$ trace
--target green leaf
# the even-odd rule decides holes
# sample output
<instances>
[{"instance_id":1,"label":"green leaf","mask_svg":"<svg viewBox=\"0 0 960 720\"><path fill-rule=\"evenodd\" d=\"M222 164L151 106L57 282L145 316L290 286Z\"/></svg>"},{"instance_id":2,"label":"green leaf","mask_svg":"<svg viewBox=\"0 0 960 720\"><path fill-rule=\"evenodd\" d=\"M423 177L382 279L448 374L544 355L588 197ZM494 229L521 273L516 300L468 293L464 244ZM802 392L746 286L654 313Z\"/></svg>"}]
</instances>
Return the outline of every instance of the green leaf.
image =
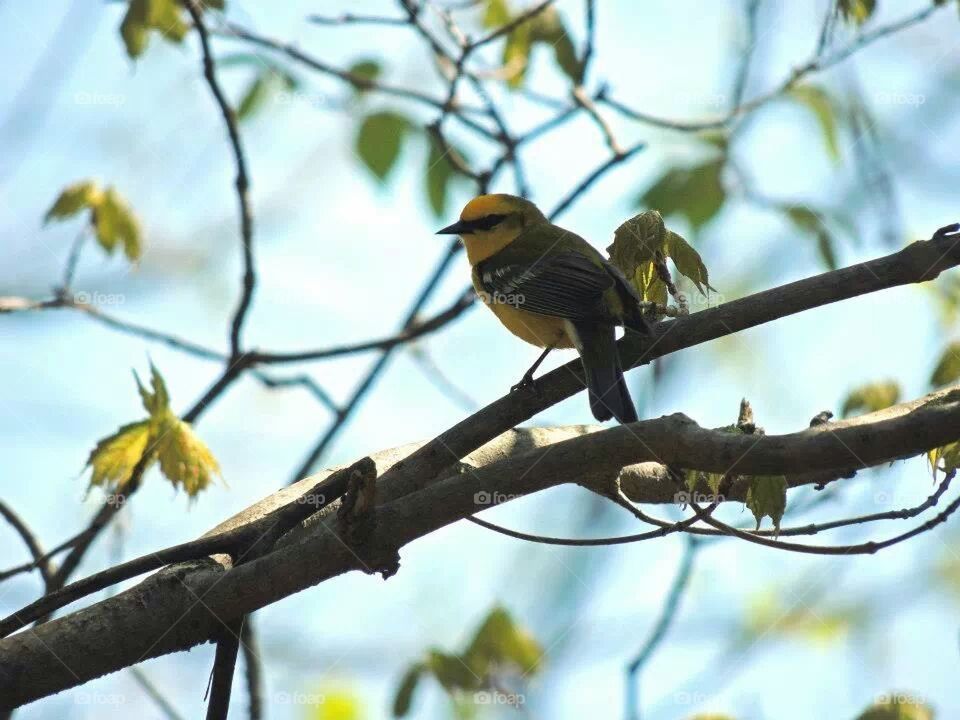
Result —
<instances>
[{"instance_id":1,"label":"green leaf","mask_svg":"<svg viewBox=\"0 0 960 720\"><path fill-rule=\"evenodd\" d=\"M607 249L613 264L618 267L631 282L645 301L667 304L667 287L656 272L655 265L657 253L671 259L679 272L690 279L703 294L713 289L709 284L708 272L699 254L682 236L666 229L659 211L651 210L639 214L621 224L615 232L614 241Z\"/></svg>"},{"instance_id":2,"label":"green leaf","mask_svg":"<svg viewBox=\"0 0 960 720\"><path fill-rule=\"evenodd\" d=\"M92 180L84 180L72 184L64 188L44 216L44 223L54 220L64 219L75 215L83 210L96 207L102 199L102 194L96 182Z\"/></svg>"},{"instance_id":3,"label":"green leaf","mask_svg":"<svg viewBox=\"0 0 960 720\"><path fill-rule=\"evenodd\" d=\"M856 388L849 393L843 404L841 411L842 418L858 412L875 412L891 406L898 402L901 396L900 386L896 381L888 380L863 385Z\"/></svg>"},{"instance_id":4,"label":"green leaf","mask_svg":"<svg viewBox=\"0 0 960 720\"><path fill-rule=\"evenodd\" d=\"M509 33L504 47L502 59L504 77L509 88L516 89L522 86L525 79L526 71L532 46L531 29L530 23L523 23Z\"/></svg>"},{"instance_id":5,"label":"green leaf","mask_svg":"<svg viewBox=\"0 0 960 720\"><path fill-rule=\"evenodd\" d=\"M176 42L181 42L190 28L184 18L182 6L175 0L149 0L149 25L167 39Z\"/></svg>"},{"instance_id":6,"label":"green leaf","mask_svg":"<svg viewBox=\"0 0 960 720\"><path fill-rule=\"evenodd\" d=\"M379 181L384 181L398 159L404 136L412 125L406 117L390 111L384 111L368 115L364 120L360 127L355 143L357 153L367 167Z\"/></svg>"},{"instance_id":7,"label":"green leaf","mask_svg":"<svg viewBox=\"0 0 960 720\"><path fill-rule=\"evenodd\" d=\"M481 681L471 668L459 656L446 653L436 650L430 650L428 654L426 665L435 677L448 692L452 690L472 690L481 687Z\"/></svg>"},{"instance_id":8,"label":"green leaf","mask_svg":"<svg viewBox=\"0 0 960 720\"><path fill-rule=\"evenodd\" d=\"M378 61L371 59L364 59L354 63L349 69L349 73L354 76L368 82L374 82L382 73L382 67ZM354 90L358 95L367 92L368 88L354 85Z\"/></svg>"},{"instance_id":9,"label":"green leaf","mask_svg":"<svg viewBox=\"0 0 960 720\"><path fill-rule=\"evenodd\" d=\"M94 209L93 222L98 243L111 255L118 244L122 246L125 255L133 263L140 258L142 251L142 232L138 221L126 201L112 188L108 187L104 193L102 200Z\"/></svg>"},{"instance_id":10,"label":"green leaf","mask_svg":"<svg viewBox=\"0 0 960 720\"><path fill-rule=\"evenodd\" d=\"M267 68L261 70L253 79L248 86L241 99L237 109L237 119L243 121L249 119L262 109L270 98L283 86L290 87L291 83L295 83L294 78L281 76L275 68Z\"/></svg>"},{"instance_id":11,"label":"green leaf","mask_svg":"<svg viewBox=\"0 0 960 720\"><path fill-rule=\"evenodd\" d=\"M859 715L857 720L933 720L934 713L931 707L915 699L916 695L908 693L890 693L872 705Z\"/></svg>"},{"instance_id":12,"label":"green leaf","mask_svg":"<svg viewBox=\"0 0 960 720\"><path fill-rule=\"evenodd\" d=\"M863 24L871 17L875 10L876 6L876 0L837 0L837 8L844 20L858 26Z\"/></svg>"},{"instance_id":13,"label":"green leaf","mask_svg":"<svg viewBox=\"0 0 960 720\"><path fill-rule=\"evenodd\" d=\"M934 370L930 380L931 385L935 387L941 387L956 382L960 379L960 341L954 341L946 347Z\"/></svg>"},{"instance_id":14,"label":"green leaf","mask_svg":"<svg viewBox=\"0 0 960 720\"><path fill-rule=\"evenodd\" d=\"M780 522L785 511L787 484L784 476L751 476L747 495L746 504L753 514L756 520L756 526L758 530L764 516L770 517L776 530L780 529Z\"/></svg>"},{"instance_id":15,"label":"green leaf","mask_svg":"<svg viewBox=\"0 0 960 720\"><path fill-rule=\"evenodd\" d=\"M505 609L498 607L492 610L478 629L470 645L464 655L464 659L477 675L483 676L489 673L491 668L512 666L524 675L535 672L539 669L543 651L532 635L517 625Z\"/></svg>"},{"instance_id":16,"label":"green leaf","mask_svg":"<svg viewBox=\"0 0 960 720\"><path fill-rule=\"evenodd\" d=\"M495 29L501 27L506 24L511 20L512 14L506 0L487 0L486 5L482 19L482 26L487 29Z\"/></svg>"},{"instance_id":17,"label":"green leaf","mask_svg":"<svg viewBox=\"0 0 960 720\"><path fill-rule=\"evenodd\" d=\"M671 259L679 272L693 282L702 295L707 295L707 290L716 290L709 285L708 272L698 252L680 235L672 231L666 231L666 256Z\"/></svg>"},{"instance_id":18,"label":"green leaf","mask_svg":"<svg viewBox=\"0 0 960 720\"><path fill-rule=\"evenodd\" d=\"M148 28L150 0L130 0L128 7L120 26L120 34L129 57L135 59L143 53L148 44Z\"/></svg>"},{"instance_id":19,"label":"green leaf","mask_svg":"<svg viewBox=\"0 0 960 720\"><path fill-rule=\"evenodd\" d=\"M783 208L789 220L800 229L813 235L816 240L818 252L825 266L832 270L838 268L834 247L834 241L825 223L824 217L815 211L803 205L788 205Z\"/></svg>"},{"instance_id":20,"label":"green leaf","mask_svg":"<svg viewBox=\"0 0 960 720\"><path fill-rule=\"evenodd\" d=\"M946 474L956 470L960 469L960 441L930 450L927 455L929 464L935 480L938 470Z\"/></svg>"},{"instance_id":21,"label":"green leaf","mask_svg":"<svg viewBox=\"0 0 960 720\"><path fill-rule=\"evenodd\" d=\"M648 189L637 198L637 204L642 207L659 210L664 216L679 214L687 218L696 231L714 217L720 210L726 198L725 192L720 178L725 160L721 157L696 166L687 168L674 168L667 171Z\"/></svg>"},{"instance_id":22,"label":"green leaf","mask_svg":"<svg viewBox=\"0 0 960 720\"><path fill-rule=\"evenodd\" d=\"M552 48L556 62L560 68L574 83L579 84L583 78L583 68L574 46L560 15L555 6L549 6L534 17L531 23L531 33L530 37L532 43L542 43Z\"/></svg>"},{"instance_id":23,"label":"green leaf","mask_svg":"<svg viewBox=\"0 0 960 720\"><path fill-rule=\"evenodd\" d=\"M460 176L449 159L448 154L442 154L436 143L431 141L429 152L427 156L427 165L425 173L425 188L430 206L435 216L442 217L446 210L449 186ZM449 152L455 152L462 158L466 158L465 153L451 144Z\"/></svg>"},{"instance_id":24,"label":"green leaf","mask_svg":"<svg viewBox=\"0 0 960 720\"><path fill-rule=\"evenodd\" d=\"M411 706L413 694L420 679L426 669L423 664L418 663L413 665L405 672L397 690L394 699L392 711L394 717L402 717L408 714Z\"/></svg>"},{"instance_id":25,"label":"green leaf","mask_svg":"<svg viewBox=\"0 0 960 720\"><path fill-rule=\"evenodd\" d=\"M117 432L99 441L88 457L87 464L92 470L90 486L99 486L110 492L122 491L130 479L134 469L146 450L151 434L150 423L147 419L122 426Z\"/></svg>"},{"instance_id":26,"label":"green leaf","mask_svg":"<svg viewBox=\"0 0 960 720\"><path fill-rule=\"evenodd\" d=\"M838 128L834 103L829 94L821 87L807 84L793 87L788 91L791 97L812 112L820 127L825 147L830 158L835 164L840 162L841 156L838 138Z\"/></svg>"}]
</instances>

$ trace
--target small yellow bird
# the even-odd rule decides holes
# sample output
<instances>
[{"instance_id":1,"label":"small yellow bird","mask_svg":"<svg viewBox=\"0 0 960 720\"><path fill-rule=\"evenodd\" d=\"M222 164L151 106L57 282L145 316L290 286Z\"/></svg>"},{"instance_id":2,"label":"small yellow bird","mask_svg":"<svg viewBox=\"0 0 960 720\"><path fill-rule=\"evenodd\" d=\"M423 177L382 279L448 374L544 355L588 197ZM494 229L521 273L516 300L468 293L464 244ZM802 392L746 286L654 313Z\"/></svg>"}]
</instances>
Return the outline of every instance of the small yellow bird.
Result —
<instances>
[{"instance_id":1,"label":"small yellow bird","mask_svg":"<svg viewBox=\"0 0 960 720\"><path fill-rule=\"evenodd\" d=\"M461 236L470 263L474 288L506 328L518 337L545 350L513 390L534 385L533 374L552 349L576 347L583 363L593 416L601 422L614 417L621 423L637 421L637 414L626 385L615 344L616 325L648 335L650 327L642 313L639 296L621 272L583 238L551 223L531 201L504 193L477 196L465 206L458 221L437 232Z\"/></svg>"}]
</instances>

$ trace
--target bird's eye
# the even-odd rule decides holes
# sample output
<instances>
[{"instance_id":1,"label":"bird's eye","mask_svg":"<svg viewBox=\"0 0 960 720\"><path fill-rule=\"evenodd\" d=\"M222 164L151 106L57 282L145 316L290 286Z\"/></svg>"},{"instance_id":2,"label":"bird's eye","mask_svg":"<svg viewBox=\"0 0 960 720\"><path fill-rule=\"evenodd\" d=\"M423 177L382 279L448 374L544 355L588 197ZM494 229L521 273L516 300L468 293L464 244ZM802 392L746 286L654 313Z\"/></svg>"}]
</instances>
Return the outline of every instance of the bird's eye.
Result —
<instances>
[{"instance_id":1,"label":"bird's eye","mask_svg":"<svg viewBox=\"0 0 960 720\"><path fill-rule=\"evenodd\" d=\"M494 227L506 218L506 214L490 214L472 221L471 224L475 229L484 231L492 229Z\"/></svg>"}]
</instances>

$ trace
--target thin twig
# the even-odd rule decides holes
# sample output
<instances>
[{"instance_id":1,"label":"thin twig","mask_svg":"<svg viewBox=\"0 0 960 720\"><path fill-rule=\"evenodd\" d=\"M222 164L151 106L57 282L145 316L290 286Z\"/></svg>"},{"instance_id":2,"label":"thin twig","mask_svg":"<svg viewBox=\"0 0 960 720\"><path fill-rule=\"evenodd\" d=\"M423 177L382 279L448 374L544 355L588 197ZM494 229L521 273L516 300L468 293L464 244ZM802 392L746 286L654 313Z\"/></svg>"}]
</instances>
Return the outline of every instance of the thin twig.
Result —
<instances>
[{"instance_id":1,"label":"thin twig","mask_svg":"<svg viewBox=\"0 0 960 720\"><path fill-rule=\"evenodd\" d=\"M55 570L47 554L45 554L39 541L33 532L23 519L4 501L0 499L0 513L19 535L30 553L35 567L39 569L46 587L50 586Z\"/></svg>"}]
</instances>

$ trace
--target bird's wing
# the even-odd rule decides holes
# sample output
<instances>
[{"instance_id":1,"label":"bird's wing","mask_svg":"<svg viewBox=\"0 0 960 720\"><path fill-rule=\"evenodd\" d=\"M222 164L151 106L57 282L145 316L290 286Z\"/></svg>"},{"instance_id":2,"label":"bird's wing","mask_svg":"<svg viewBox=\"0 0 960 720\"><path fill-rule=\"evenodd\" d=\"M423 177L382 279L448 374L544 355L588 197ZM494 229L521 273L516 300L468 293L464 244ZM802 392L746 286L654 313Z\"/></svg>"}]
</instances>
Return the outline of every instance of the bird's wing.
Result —
<instances>
[{"instance_id":1,"label":"bird's wing","mask_svg":"<svg viewBox=\"0 0 960 720\"><path fill-rule=\"evenodd\" d=\"M533 263L481 263L478 269L481 287L491 296L491 302L502 302L530 312L573 320L599 319L608 315L602 304L604 292L613 285L614 279L605 268L582 254L570 250L547 255Z\"/></svg>"}]
</instances>

